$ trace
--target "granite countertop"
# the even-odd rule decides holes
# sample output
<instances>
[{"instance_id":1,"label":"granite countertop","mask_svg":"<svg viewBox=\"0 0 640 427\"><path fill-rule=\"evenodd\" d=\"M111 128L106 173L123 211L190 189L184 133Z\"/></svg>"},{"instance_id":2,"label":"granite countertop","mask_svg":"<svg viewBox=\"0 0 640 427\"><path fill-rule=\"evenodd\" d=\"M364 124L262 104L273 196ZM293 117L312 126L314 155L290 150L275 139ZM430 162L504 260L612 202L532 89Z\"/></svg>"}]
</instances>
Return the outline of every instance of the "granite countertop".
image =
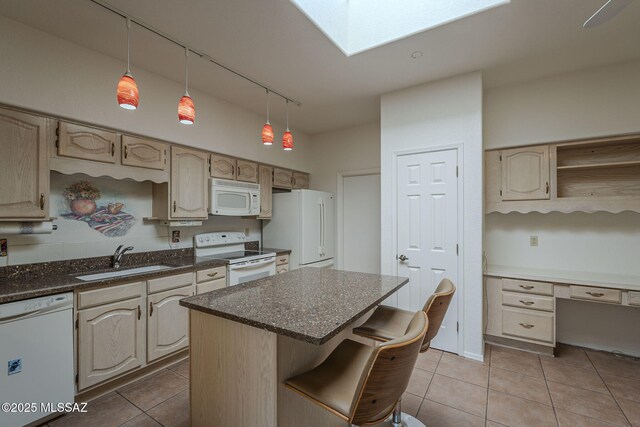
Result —
<instances>
[{"instance_id":1,"label":"granite countertop","mask_svg":"<svg viewBox=\"0 0 640 427\"><path fill-rule=\"evenodd\" d=\"M638 276L590 272L532 268L512 266L494 265L488 265L485 275L495 277L503 277L517 279L550 282L555 283L581 285L594 286L617 289L623 289L640 291L640 277Z\"/></svg>"},{"instance_id":2,"label":"granite countertop","mask_svg":"<svg viewBox=\"0 0 640 427\"><path fill-rule=\"evenodd\" d=\"M181 300L180 304L191 309L221 317L310 343L320 345L325 343L407 283L409 278L307 267L281 274L210 292Z\"/></svg>"},{"instance_id":3,"label":"granite countertop","mask_svg":"<svg viewBox=\"0 0 640 427\"><path fill-rule=\"evenodd\" d=\"M228 263L223 260L204 258L194 258L192 250L169 250L128 254L124 256L120 270L124 271L128 269L152 265L164 265L171 267L166 269L99 280L85 281L75 278L81 275L117 271L109 267L111 257L99 257L65 261L61 261L0 268L0 303L15 301L77 290L81 289L115 285L135 281L140 281L220 266L224 266Z\"/></svg>"},{"instance_id":4,"label":"granite countertop","mask_svg":"<svg viewBox=\"0 0 640 427\"><path fill-rule=\"evenodd\" d=\"M291 249L287 249L269 248L262 248L261 251L266 252L275 252L277 256L278 255L290 254L291 253Z\"/></svg>"}]
</instances>

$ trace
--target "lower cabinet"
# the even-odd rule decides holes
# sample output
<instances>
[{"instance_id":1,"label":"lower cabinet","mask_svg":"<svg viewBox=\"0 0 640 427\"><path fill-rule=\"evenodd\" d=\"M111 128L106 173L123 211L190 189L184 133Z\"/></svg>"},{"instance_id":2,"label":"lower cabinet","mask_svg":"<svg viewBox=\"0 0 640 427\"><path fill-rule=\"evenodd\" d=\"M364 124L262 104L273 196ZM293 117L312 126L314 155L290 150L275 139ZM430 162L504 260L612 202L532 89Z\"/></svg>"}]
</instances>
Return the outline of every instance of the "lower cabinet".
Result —
<instances>
[{"instance_id":1,"label":"lower cabinet","mask_svg":"<svg viewBox=\"0 0 640 427\"><path fill-rule=\"evenodd\" d=\"M222 266L196 271L196 294L200 294L224 288L227 286L226 271L226 266Z\"/></svg>"},{"instance_id":2,"label":"lower cabinet","mask_svg":"<svg viewBox=\"0 0 640 427\"><path fill-rule=\"evenodd\" d=\"M289 271L289 255L287 254L283 254L285 255L281 255L277 256L276 261L276 274L279 274L284 273Z\"/></svg>"},{"instance_id":3,"label":"lower cabinet","mask_svg":"<svg viewBox=\"0 0 640 427\"><path fill-rule=\"evenodd\" d=\"M147 361L151 362L157 359L187 347L189 343L188 329L188 309L179 305L181 299L191 296L196 292L193 284L188 286L154 294L148 296L147 325Z\"/></svg>"},{"instance_id":4,"label":"lower cabinet","mask_svg":"<svg viewBox=\"0 0 640 427\"><path fill-rule=\"evenodd\" d=\"M142 283L119 286L110 293L111 289L103 289L87 291L87 299L96 304L92 308L79 309L77 313L78 377L78 389L82 390L144 365L145 361L145 334L146 328L145 319L142 315L144 304ZM116 298L129 296L136 287L139 291L138 296L120 301L112 302ZM80 293L77 301L82 302Z\"/></svg>"}]
</instances>

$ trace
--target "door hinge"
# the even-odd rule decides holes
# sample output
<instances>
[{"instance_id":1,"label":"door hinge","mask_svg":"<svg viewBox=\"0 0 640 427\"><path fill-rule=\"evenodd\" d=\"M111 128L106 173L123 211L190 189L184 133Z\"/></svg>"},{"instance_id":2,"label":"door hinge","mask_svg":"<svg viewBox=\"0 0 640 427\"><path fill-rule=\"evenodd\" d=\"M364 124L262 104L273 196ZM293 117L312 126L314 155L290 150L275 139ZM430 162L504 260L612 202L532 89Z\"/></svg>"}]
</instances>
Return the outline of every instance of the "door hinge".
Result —
<instances>
[{"instance_id":1,"label":"door hinge","mask_svg":"<svg viewBox=\"0 0 640 427\"><path fill-rule=\"evenodd\" d=\"M499 158L500 163L502 160L502 156L500 153Z\"/></svg>"},{"instance_id":2,"label":"door hinge","mask_svg":"<svg viewBox=\"0 0 640 427\"><path fill-rule=\"evenodd\" d=\"M456 322L456 332L459 333L459 322Z\"/></svg>"},{"instance_id":3,"label":"door hinge","mask_svg":"<svg viewBox=\"0 0 640 427\"><path fill-rule=\"evenodd\" d=\"M456 255L459 255L459 244L456 244Z\"/></svg>"},{"instance_id":4,"label":"door hinge","mask_svg":"<svg viewBox=\"0 0 640 427\"><path fill-rule=\"evenodd\" d=\"M500 196L502 196L502 190L500 190Z\"/></svg>"},{"instance_id":5,"label":"door hinge","mask_svg":"<svg viewBox=\"0 0 640 427\"><path fill-rule=\"evenodd\" d=\"M75 329L78 329L79 325L79 321L76 317L75 324Z\"/></svg>"},{"instance_id":6,"label":"door hinge","mask_svg":"<svg viewBox=\"0 0 640 427\"><path fill-rule=\"evenodd\" d=\"M460 167L456 166L456 177L459 177L459 168Z\"/></svg>"},{"instance_id":7,"label":"door hinge","mask_svg":"<svg viewBox=\"0 0 640 427\"><path fill-rule=\"evenodd\" d=\"M79 381L79 377L77 373L75 376L75 382L77 385Z\"/></svg>"}]
</instances>

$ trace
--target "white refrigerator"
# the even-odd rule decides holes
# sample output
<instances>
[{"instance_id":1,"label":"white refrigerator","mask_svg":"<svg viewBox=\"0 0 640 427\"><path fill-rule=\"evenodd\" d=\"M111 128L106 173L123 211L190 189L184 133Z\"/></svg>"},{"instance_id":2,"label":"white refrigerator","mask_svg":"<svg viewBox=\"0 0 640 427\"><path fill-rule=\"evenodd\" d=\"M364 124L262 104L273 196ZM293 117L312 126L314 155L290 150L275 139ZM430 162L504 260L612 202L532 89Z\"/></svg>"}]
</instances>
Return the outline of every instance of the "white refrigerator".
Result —
<instances>
[{"instance_id":1,"label":"white refrigerator","mask_svg":"<svg viewBox=\"0 0 640 427\"><path fill-rule=\"evenodd\" d=\"M263 246L268 248L291 249L290 262L290 270L305 266L328 268L333 268L334 249L334 197L330 193L312 190L294 190L289 193L277 193L273 195L272 219L263 223Z\"/></svg>"}]
</instances>

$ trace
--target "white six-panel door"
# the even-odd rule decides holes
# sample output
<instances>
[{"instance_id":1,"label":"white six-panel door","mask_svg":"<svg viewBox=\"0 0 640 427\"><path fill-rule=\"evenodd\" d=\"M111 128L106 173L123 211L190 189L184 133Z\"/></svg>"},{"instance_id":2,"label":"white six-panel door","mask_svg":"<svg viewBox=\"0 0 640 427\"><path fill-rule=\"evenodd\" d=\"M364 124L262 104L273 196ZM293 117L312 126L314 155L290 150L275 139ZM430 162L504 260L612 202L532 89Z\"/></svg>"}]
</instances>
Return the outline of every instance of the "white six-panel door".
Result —
<instances>
[{"instance_id":1,"label":"white six-panel door","mask_svg":"<svg viewBox=\"0 0 640 427\"><path fill-rule=\"evenodd\" d=\"M410 277L410 282L399 290L397 297L398 307L406 310L417 311L421 309L440 281L446 277L457 283L458 261L457 247L458 241L458 195L457 172L457 149L397 156L397 235L398 275ZM456 353L458 352L457 325L457 297L453 298L440 331L432 343L432 347Z\"/></svg>"}]
</instances>

